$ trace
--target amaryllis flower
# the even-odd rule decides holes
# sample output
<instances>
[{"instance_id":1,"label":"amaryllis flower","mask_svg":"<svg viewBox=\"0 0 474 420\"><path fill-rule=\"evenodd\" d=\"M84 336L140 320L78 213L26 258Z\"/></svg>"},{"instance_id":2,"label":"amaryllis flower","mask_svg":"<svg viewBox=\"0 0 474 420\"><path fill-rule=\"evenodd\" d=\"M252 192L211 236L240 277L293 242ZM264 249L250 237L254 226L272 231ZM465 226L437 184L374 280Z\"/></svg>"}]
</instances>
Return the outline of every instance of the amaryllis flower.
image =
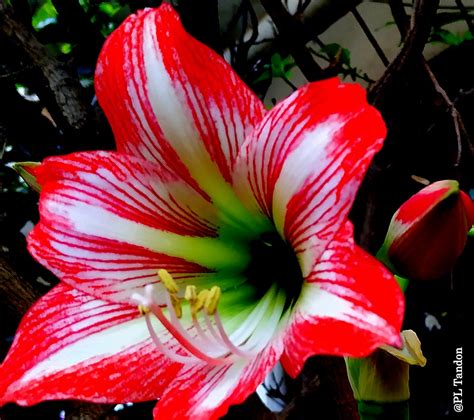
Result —
<instances>
[{"instance_id":1,"label":"amaryllis flower","mask_svg":"<svg viewBox=\"0 0 474 420\"><path fill-rule=\"evenodd\" d=\"M296 376L309 356L318 353L363 356L382 344L398 345L404 298L388 270L355 245L347 215L367 166L385 137L385 126L378 112L368 105L362 88L334 80L306 85L267 113L259 100L219 56L186 34L170 5L129 17L108 39L99 58L95 82L98 98L114 130L118 152L87 152L46 159L34 172L41 187L40 206L41 221L27 238L32 255L60 278L61 283L36 303L23 320L12 347L0 370L0 403L13 401L27 406L48 399L70 398L102 402L159 400L154 413L156 418L218 418L232 405L244 400L279 360L290 374Z\"/></svg>"},{"instance_id":2,"label":"amaryllis flower","mask_svg":"<svg viewBox=\"0 0 474 420\"><path fill-rule=\"evenodd\" d=\"M383 245L377 256L395 272L410 279L427 280L439 278L451 270L464 249L468 233L474 222L474 204L467 194L460 190L459 183L454 180L442 180L434 183L424 188L410 198L397 210L392 219Z\"/></svg>"}]
</instances>

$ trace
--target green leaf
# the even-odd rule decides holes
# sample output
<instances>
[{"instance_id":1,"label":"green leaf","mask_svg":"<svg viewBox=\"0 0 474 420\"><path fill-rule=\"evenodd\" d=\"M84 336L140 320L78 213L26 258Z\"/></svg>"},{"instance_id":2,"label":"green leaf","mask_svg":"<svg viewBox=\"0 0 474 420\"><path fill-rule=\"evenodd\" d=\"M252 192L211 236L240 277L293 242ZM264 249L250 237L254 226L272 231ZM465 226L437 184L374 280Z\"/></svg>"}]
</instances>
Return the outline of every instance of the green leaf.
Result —
<instances>
[{"instance_id":1,"label":"green leaf","mask_svg":"<svg viewBox=\"0 0 474 420\"><path fill-rule=\"evenodd\" d=\"M450 31L443 29L439 29L439 30L433 32L432 38L435 42L436 41L452 46L456 46L461 44L464 40L463 36L460 36Z\"/></svg>"},{"instance_id":2,"label":"green leaf","mask_svg":"<svg viewBox=\"0 0 474 420\"><path fill-rule=\"evenodd\" d=\"M121 6L121 5L116 2L103 2L99 4L99 10L104 13L110 17L112 17L120 10Z\"/></svg>"},{"instance_id":3,"label":"green leaf","mask_svg":"<svg viewBox=\"0 0 474 420\"><path fill-rule=\"evenodd\" d=\"M338 54L342 47L339 44L335 43L330 43L321 48L321 52L325 53L328 57L329 58L334 58Z\"/></svg>"},{"instance_id":4,"label":"green leaf","mask_svg":"<svg viewBox=\"0 0 474 420\"><path fill-rule=\"evenodd\" d=\"M70 54L72 50L72 44L63 42L64 43L59 43L59 48L62 54Z\"/></svg>"},{"instance_id":5,"label":"green leaf","mask_svg":"<svg viewBox=\"0 0 474 420\"><path fill-rule=\"evenodd\" d=\"M463 36L463 40L465 41L469 41L474 39L474 38L473 34L469 31L467 31Z\"/></svg>"},{"instance_id":6,"label":"green leaf","mask_svg":"<svg viewBox=\"0 0 474 420\"><path fill-rule=\"evenodd\" d=\"M62 54L67 55L71 53L73 48L72 44L64 42L59 42L55 43L51 43L47 44L47 46L51 53L57 56Z\"/></svg>"},{"instance_id":7,"label":"green leaf","mask_svg":"<svg viewBox=\"0 0 474 420\"><path fill-rule=\"evenodd\" d=\"M350 66L351 60L351 55L350 51L346 48L342 48L341 53L340 59L341 63Z\"/></svg>"},{"instance_id":8,"label":"green leaf","mask_svg":"<svg viewBox=\"0 0 474 420\"><path fill-rule=\"evenodd\" d=\"M86 12L89 10L90 5L90 1L88 0L79 0L79 3Z\"/></svg>"},{"instance_id":9,"label":"green leaf","mask_svg":"<svg viewBox=\"0 0 474 420\"><path fill-rule=\"evenodd\" d=\"M44 0L41 6L38 7L34 13L32 19L32 25L35 30L39 30L50 24L56 23L58 14L55 8L50 0Z\"/></svg>"},{"instance_id":10,"label":"green leaf","mask_svg":"<svg viewBox=\"0 0 474 420\"><path fill-rule=\"evenodd\" d=\"M289 78L291 76L290 70L296 65L290 55L284 58L278 53L274 53L271 58L271 72L274 77Z\"/></svg>"},{"instance_id":11,"label":"green leaf","mask_svg":"<svg viewBox=\"0 0 474 420\"><path fill-rule=\"evenodd\" d=\"M259 83L268 80L270 80L272 76L270 70L267 68L262 71L262 73L255 79L254 83Z\"/></svg>"}]
</instances>

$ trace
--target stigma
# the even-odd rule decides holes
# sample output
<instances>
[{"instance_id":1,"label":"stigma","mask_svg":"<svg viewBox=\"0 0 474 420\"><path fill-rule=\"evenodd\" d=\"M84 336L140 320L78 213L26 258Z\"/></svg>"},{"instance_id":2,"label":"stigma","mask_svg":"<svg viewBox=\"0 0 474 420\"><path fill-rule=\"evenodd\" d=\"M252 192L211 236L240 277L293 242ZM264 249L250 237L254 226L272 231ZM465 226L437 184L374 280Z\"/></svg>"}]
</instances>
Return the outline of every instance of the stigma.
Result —
<instances>
[{"instance_id":1,"label":"stigma","mask_svg":"<svg viewBox=\"0 0 474 420\"><path fill-rule=\"evenodd\" d=\"M250 359L262 351L271 339L280 321L284 305L284 297L276 290L271 290L264 299L257 303L245 320L239 327L229 335L225 328L218 309L222 294L220 287L216 286L198 291L196 285L187 285L183 293L170 273L166 270L160 269L157 274L165 290L166 305L158 304L158 297L162 301L163 289L155 285L147 285L142 294L136 293L131 296L138 304L138 309L141 315L145 317L146 324L152 340L159 351L174 361L185 364L190 363L203 362L214 365L232 363L238 358ZM153 326L153 317L159 321L169 334L164 335L156 333L156 322Z\"/></svg>"}]
</instances>

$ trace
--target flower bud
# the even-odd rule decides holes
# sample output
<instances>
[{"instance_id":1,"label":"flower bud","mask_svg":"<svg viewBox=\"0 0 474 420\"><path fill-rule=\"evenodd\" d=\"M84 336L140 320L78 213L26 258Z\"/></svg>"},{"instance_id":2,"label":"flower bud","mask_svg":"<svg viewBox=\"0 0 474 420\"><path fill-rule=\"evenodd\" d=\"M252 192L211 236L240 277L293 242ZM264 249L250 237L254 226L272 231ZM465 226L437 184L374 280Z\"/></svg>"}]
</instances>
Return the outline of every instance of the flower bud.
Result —
<instances>
[{"instance_id":1,"label":"flower bud","mask_svg":"<svg viewBox=\"0 0 474 420\"><path fill-rule=\"evenodd\" d=\"M410 398L409 385L409 365L414 365L425 366L426 360L421 351L421 344L415 332L411 330L402 331L403 347L401 350L390 346L382 346L369 356L364 358L345 358L348 373L349 381L353 390L355 399L359 401L370 401L380 403L393 403L406 401Z\"/></svg>"},{"instance_id":2,"label":"flower bud","mask_svg":"<svg viewBox=\"0 0 474 420\"><path fill-rule=\"evenodd\" d=\"M464 192L460 191L458 182L453 180L442 180L434 183L424 188L404 203L393 216L383 245L377 256L382 261L395 273L410 279L426 280L439 278L451 270L464 248L467 239L467 235L474 221L474 205L471 200Z\"/></svg>"}]
</instances>

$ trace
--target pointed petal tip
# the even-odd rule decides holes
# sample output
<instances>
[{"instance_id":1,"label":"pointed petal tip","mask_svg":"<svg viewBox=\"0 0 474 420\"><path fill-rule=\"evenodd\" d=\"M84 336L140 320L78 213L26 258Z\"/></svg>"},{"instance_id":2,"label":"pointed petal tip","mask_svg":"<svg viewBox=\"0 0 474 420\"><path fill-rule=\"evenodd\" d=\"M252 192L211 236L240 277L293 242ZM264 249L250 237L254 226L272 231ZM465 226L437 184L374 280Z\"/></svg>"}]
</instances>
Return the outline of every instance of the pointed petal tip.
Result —
<instances>
[{"instance_id":1,"label":"pointed petal tip","mask_svg":"<svg viewBox=\"0 0 474 420\"><path fill-rule=\"evenodd\" d=\"M433 182L429 187L431 190L446 189L452 193L453 192L458 192L459 190L459 182L455 180L438 180L440 181Z\"/></svg>"},{"instance_id":2,"label":"pointed petal tip","mask_svg":"<svg viewBox=\"0 0 474 420\"><path fill-rule=\"evenodd\" d=\"M159 14L162 18L168 15L170 19L174 19L180 21L179 15L170 3L164 3L157 7L147 7L143 9L140 9L135 12L127 17L128 20L132 20L138 18L142 18L149 14Z\"/></svg>"}]
</instances>

